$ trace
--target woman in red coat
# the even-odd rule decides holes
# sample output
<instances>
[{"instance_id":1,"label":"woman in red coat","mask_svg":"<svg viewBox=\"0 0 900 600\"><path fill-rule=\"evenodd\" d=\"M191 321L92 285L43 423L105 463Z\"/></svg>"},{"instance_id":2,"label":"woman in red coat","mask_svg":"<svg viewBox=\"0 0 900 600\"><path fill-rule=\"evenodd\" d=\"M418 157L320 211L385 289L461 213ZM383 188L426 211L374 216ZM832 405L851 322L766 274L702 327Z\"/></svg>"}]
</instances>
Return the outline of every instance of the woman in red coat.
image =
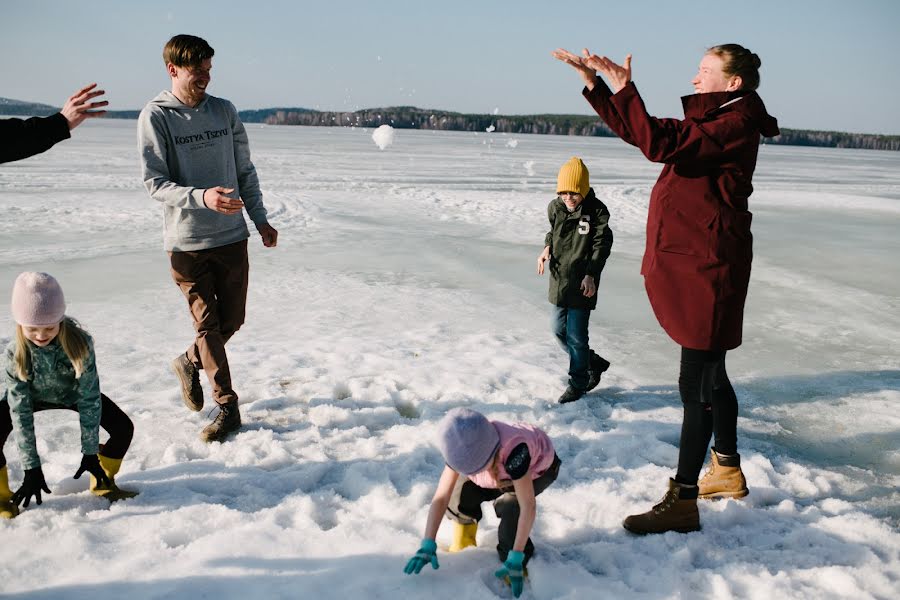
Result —
<instances>
[{"instance_id":1,"label":"woman in red coat","mask_svg":"<svg viewBox=\"0 0 900 600\"><path fill-rule=\"evenodd\" d=\"M646 247L641 270L648 296L658 321L671 338L682 347L679 386L684 409L677 476L670 480L667 495L649 512L628 517L623 526L636 533L699 530L697 498L742 497L748 494L736 443L737 400L725 369L725 353L741 345L742 323L752 257L751 213L747 209L761 136L778 136L777 121L769 115L756 91L761 62L757 55L735 43L709 48L692 83L696 93L682 98L685 119L659 119L649 115L631 77L631 55L620 65L584 50L582 58L560 48L552 55L576 68L586 84L583 94L603 120L623 140L639 148L648 159L665 165L650 195ZM698 485L698 478L712 434L716 433L710 469ZM604 75L609 87L596 73Z\"/></svg>"}]
</instances>

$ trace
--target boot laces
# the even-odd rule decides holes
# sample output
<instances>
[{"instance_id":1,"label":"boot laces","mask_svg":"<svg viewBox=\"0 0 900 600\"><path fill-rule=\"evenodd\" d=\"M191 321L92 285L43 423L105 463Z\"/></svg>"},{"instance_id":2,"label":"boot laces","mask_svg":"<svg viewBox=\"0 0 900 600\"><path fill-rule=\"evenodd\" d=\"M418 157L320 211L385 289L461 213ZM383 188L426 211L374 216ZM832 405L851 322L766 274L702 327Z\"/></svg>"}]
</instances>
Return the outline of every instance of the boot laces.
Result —
<instances>
[{"instance_id":1,"label":"boot laces","mask_svg":"<svg viewBox=\"0 0 900 600\"><path fill-rule=\"evenodd\" d=\"M211 409L207 415L207 419L211 416L213 411L217 409L219 410L219 412L213 421L218 421L223 420L229 416L228 408L227 405L216 405Z\"/></svg>"},{"instance_id":2,"label":"boot laces","mask_svg":"<svg viewBox=\"0 0 900 600\"><path fill-rule=\"evenodd\" d=\"M679 497L678 490L676 489L669 489L657 505L653 506L653 514L659 514L669 509Z\"/></svg>"}]
</instances>

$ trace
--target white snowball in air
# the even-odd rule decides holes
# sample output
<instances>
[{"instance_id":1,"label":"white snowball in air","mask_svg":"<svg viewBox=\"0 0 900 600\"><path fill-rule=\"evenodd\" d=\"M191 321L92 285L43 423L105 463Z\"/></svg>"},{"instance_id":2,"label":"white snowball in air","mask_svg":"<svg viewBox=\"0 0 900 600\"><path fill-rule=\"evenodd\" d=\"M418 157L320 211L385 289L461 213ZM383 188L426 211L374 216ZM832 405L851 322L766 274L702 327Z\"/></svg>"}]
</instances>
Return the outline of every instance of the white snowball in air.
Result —
<instances>
[{"instance_id":1,"label":"white snowball in air","mask_svg":"<svg viewBox=\"0 0 900 600\"><path fill-rule=\"evenodd\" d=\"M372 133L372 138L378 147L383 150L392 144L394 139L394 129L389 125L381 125Z\"/></svg>"}]
</instances>

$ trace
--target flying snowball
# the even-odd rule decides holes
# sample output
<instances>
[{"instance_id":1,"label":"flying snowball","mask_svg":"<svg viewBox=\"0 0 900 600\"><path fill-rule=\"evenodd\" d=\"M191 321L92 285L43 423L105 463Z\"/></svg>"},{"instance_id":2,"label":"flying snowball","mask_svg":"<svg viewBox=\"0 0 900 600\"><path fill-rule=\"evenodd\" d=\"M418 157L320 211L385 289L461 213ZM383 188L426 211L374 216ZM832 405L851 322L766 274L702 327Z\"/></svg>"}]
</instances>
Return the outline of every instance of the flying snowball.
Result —
<instances>
[{"instance_id":1,"label":"flying snowball","mask_svg":"<svg viewBox=\"0 0 900 600\"><path fill-rule=\"evenodd\" d=\"M495 127L493 124L486 128L486 132L490 133L494 131L495 131Z\"/></svg>"},{"instance_id":2,"label":"flying snowball","mask_svg":"<svg viewBox=\"0 0 900 600\"><path fill-rule=\"evenodd\" d=\"M394 138L394 129L389 125L381 125L372 133L372 138L378 147L382 150L392 145Z\"/></svg>"}]
</instances>

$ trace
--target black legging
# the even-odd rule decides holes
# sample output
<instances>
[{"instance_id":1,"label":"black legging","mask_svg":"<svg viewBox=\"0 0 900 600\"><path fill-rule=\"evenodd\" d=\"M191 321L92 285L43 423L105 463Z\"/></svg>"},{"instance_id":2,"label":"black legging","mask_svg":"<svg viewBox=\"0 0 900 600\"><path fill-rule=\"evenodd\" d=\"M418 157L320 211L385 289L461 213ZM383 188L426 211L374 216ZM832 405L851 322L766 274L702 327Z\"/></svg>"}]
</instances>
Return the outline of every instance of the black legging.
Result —
<instances>
[{"instance_id":1,"label":"black legging","mask_svg":"<svg viewBox=\"0 0 900 600\"><path fill-rule=\"evenodd\" d=\"M707 351L682 348L679 382L679 389L684 407L684 413L680 440L679 459L676 481L692 485L696 484L705 459L711 437L715 432L715 450L722 454L735 454L737 450L736 430L738 407L736 396L727 375L725 367L725 351Z\"/></svg>"},{"instance_id":2,"label":"black legging","mask_svg":"<svg viewBox=\"0 0 900 600\"><path fill-rule=\"evenodd\" d=\"M102 405L100 425L110 436L106 443L100 445L100 454L109 458L120 459L124 457L130 445L133 435L133 425L129 417L112 401L105 395L101 394ZM13 428L8 401L4 400L0 404L0 469L7 464L3 451L3 447ZM77 407L59 407L77 412ZM35 410L35 412L50 409L46 407Z\"/></svg>"}]
</instances>

